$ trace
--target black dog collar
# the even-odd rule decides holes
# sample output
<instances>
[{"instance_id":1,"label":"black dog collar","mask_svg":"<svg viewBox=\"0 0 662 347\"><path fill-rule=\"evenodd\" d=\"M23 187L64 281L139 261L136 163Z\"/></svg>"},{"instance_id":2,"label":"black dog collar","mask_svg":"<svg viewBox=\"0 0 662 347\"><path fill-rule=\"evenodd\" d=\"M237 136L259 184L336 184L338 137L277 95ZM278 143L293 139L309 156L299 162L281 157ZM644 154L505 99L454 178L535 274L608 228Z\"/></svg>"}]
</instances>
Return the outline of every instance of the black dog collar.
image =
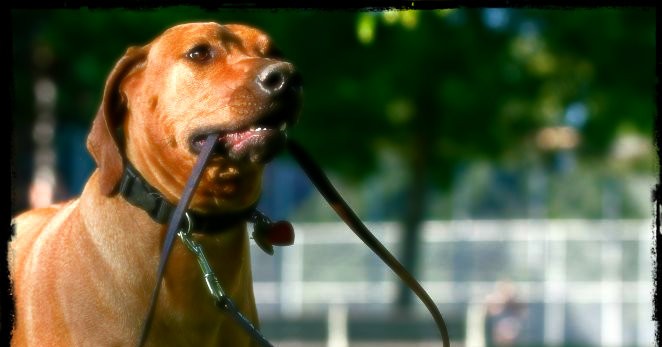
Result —
<instances>
[{"instance_id":1,"label":"black dog collar","mask_svg":"<svg viewBox=\"0 0 662 347\"><path fill-rule=\"evenodd\" d=\"M163 195L155 188L151 186L129 162L125 161L123 175L119 185L119 192L129 203L146 211L153 220L160 224L167 224L172 214L175 209L175 205L167 201ZM248 208L234 213L225 213L209 215L197 213L190 210L186 211L192 224L192 231L210 233L223 231L240 223L249 221L255 212L259 213L256 209L256 205L253 205Z\"/></svg>"}]
</instances>

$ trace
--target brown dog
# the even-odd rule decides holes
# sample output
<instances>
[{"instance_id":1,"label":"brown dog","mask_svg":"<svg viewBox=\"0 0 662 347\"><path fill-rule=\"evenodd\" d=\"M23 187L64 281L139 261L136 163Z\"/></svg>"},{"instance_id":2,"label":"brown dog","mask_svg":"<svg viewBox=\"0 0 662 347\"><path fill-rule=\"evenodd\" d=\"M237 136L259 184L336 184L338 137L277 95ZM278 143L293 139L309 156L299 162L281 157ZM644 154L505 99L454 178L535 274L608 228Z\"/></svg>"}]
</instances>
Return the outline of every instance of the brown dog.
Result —
<instances>
[{"instance_id":1,"label":"brown dog","mask_svg":"<svg viewBox=\"0 0 662 347\"><path fill-rule=\"evenodd\" d=\"M203 175L190 207L196 213L210 215L236 212L252 207L260 196L262 167L284 141L284 127L295 121L299 110L301 88L293 65L280 61L267 35L251 27L210 23L192 23L173 27L142 48L131 47L116 65L107 80L102 103L89 135L87 145L98 166L78 199L50 207L25 212L14 219L16 233L10 244L9 258L16 312L12 346L131 346L137 343L149 301L166 226L155 221L142 209L131 204L117 192L127 161L172 204L176 204L208 133L221 132L220 144ZM196 260L180 242L175 242L167 267L147 344L153 346L251 346L250 338L238 325L215 307L202 279ZM257 324L246 224L239 222L222 230L200 232L194 229L194 236L203 246L222 285L242 313Z\"/></svg>"}]
</instances>

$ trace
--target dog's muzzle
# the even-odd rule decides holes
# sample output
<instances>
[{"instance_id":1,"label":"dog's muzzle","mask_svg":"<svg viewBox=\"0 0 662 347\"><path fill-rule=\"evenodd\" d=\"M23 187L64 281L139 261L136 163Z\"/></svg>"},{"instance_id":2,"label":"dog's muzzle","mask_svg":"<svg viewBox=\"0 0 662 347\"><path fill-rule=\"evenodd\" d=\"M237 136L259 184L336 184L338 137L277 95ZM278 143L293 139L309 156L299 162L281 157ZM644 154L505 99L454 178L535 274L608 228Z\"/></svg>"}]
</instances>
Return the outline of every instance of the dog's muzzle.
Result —
<instances>
[{"instance_id":1,"label":"dog's muzzle","mask_svg":"<svg viewBox=\"0 0 662 347\"><path fill-rule=\"evenodd\" d=\"M236 161L247 160L254 163L264 163L269 161L282 150L287 139L287 128L296 122L301 108L302 90L302 82L300 76L292 64L285 62L274 62L261 67L252 82L230 99L230 107L235 103L243 105L249 104L253 106L237 108L242 114L236 115L246 119L245 124L231 129L215 128L197 130L189 139L190 152L197 155L205 143L207 136L212 133L220 134L214 154Z\"/></svg>"}]
</instances>

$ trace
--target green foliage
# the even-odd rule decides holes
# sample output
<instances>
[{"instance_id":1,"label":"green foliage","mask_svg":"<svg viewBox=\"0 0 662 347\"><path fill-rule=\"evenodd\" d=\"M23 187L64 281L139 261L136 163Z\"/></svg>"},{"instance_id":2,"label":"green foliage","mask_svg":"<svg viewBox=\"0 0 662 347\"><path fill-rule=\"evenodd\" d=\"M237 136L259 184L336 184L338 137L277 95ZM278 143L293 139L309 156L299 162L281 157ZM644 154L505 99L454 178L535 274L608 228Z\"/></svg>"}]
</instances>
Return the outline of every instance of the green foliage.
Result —
<instances>
[{"instance_id":1,"label":"green foliage","mask_svg":"<svg viewBox=\"0 0 662 347\"><path fill-rule=\"evenodd\" d=\"M95 113L107 73L129 45L142 45L171 25L194 20L249 23L266 30L289 59L295 63L304 77L305 89L304 115L292 136L300 139L323 164L348 178L365 179L377 166L377 152L392 151L402 156L411 168L418 152L426 157L424 167L432 184L443 189L451 183L450 168L462 161L476 157L497 160L530 152L531 140L542 127L563 125L565 112L570 103L585 103L589 117L580 131L582 138L579 155L589 157L602 156L623 127L646 135L652 133L655 74L655 13L652 9L528 10L509 9L507 24L492 28L486 26L484 9L461 9L437 11L331 12L296 10L226 10L213 12L191 7L170 7L153 10L24 10L12 12L14 117L17 126L27 126L34 117L32 79L41 72L34 65L35 51L48 50L53 59L48 70L58 86L57 116L62 120L88 124Z\"/></svg>"}]
</instances>

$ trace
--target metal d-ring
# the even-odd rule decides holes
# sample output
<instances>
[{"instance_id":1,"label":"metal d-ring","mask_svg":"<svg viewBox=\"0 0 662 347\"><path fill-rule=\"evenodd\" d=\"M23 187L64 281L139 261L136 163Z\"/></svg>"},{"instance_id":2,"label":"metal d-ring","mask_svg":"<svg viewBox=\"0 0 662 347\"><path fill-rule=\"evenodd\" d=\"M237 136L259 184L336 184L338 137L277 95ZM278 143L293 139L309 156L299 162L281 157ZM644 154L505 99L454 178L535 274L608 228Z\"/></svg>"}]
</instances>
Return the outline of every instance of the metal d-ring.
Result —
<instances>
[{"instance_id":1,"label":"metal d-ring","mask_svg":"<svg viewBox=\"0 0 662 347\"><path fill-rule=\"evenodd\" d=\"M190 235L193 229L193 220L188 211L184 213L186 224L186 228L180 226L179 232L177 233L182 233L186 234L186 237ZM180 225L183 224L184 219L180 224Z\"/></svg>"}]
</instances>

